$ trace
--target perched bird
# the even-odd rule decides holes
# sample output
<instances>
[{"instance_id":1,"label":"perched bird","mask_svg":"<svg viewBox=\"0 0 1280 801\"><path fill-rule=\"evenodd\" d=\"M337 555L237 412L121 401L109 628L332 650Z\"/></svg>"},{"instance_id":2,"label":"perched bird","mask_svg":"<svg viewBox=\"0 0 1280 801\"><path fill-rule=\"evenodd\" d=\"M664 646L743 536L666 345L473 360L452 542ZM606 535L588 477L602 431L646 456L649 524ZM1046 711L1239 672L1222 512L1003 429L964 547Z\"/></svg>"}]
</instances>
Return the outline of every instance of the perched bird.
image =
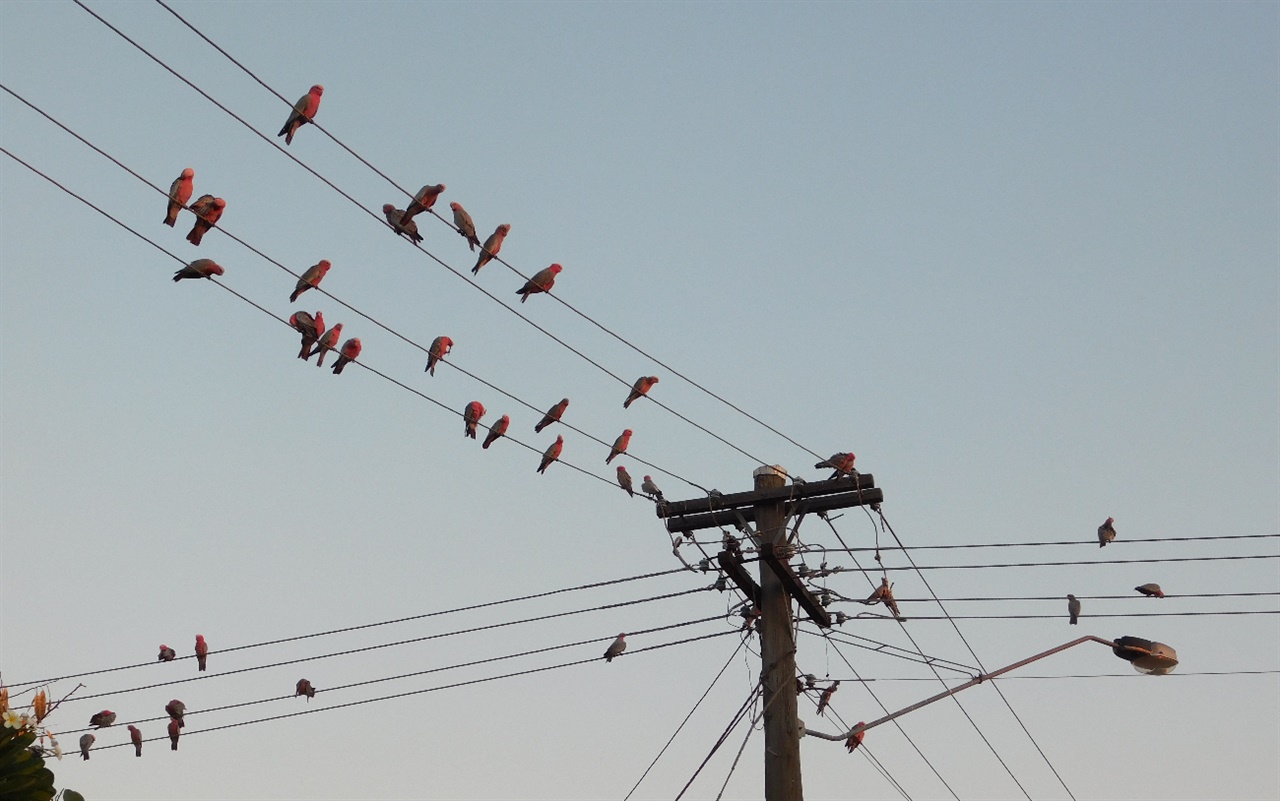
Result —
<instances>
[{"instance_id":1,"label":"perched bird","mask_svg":"<svg viewBox=\"0 0 1280 801\"><path fill-rule=\"evenodd\" d=\"M818 702L817 713L820 716L825 716L825 711L829 704L831 698L838 689L840 682L835 680L829 687L822 691Z\"/></svg>"},{"instance_id":2,"label":"perched bird","mask_svg":"<svg viewBox=\"0 0 1280 801\"><path fill-rule=\"evenodd\" d=\"M478 274L479 270L495 257L500 251L504 241L511 228L510 224L505 223L498 226L495 230L485 241L482 247L482 251L475 265L472 269L472 274Z\"/></svg>"},{"instance_id":3,"label":"perched bird","mask_svg":"<svg viewBox=\"0 0 1280 801\"><path fill-rule=\"evenodd\" d=\"M171 750L177 751L179 739L181 732L182 724L177 720L171 720L168 725L168 734L171 744Z\"/></svg>"},{"instance_id":4,"label":"perched bird","mask_svg":"<svg viewBox=\"0 0 1280 801\"><path fill-rule=\"evenodd\" d=\"M129 724L128 729L130 733L130 738L131 742L135 748L135 757L142 757L142 751L143 741L141 731L135 726Z\"/></svg>"},{"instance_id":5,"label":"perched bird","mask_svg":"<svg viewBox=\"0 0 1280 801\"><path fill-rule=\"evenodd\" d=\"M205 233L219 221L226 207L226 201L221 198L216 198L210 195L202 195L190 208L197 216L195 224L185 239L194 245L199 246Z\"/></svg>"},{"instance_id":6,"label":"perched bird","mask_svg":"<svg viewBox=\"0 0 1280 801\"><path fill-rule=\"evenodd\" d=\"M535 427L535 433L539 433L551 424L560 420L569 403L569 399L566 397L549 409L541 420Z\"/></svg>"},{"instance_id":7,"label":"perched bird","mask_svg":"<svg viewBox=\"0 0 1280 801\"><path fill-rule=\"evenodd\" d=\"M851 754L856 748L862 744L865 736L865 730L860 730L850 736L845 742L845 746ZM854 728L865 725L865 721L859 721Z\"/></svg>"},{"instance_id":8,"label":"perched bird","mask_svg":"<svg viewBox=\"0 0 1280 801\"><path fill-rule=\"evenodd\" d=\"M302 334L302 347L297 358L308 359L311 348L323 332L323 318L322 313L318 311L315 317L304 311L294 312L289 319L290 325Z\"/></svg>"},{"instance_id":9,"label":"perched bird","mask_svg":"<svg viewBox=\"0 0 1280 801\"><path fill-rule=\"evenodd\" d=\"M296 302L298 297L307 290L318 286L331 267L331 263L327 260L322 259L316 264L310 267L300 276L290 297L290 302Z\"/></svg>"},{"instance_id":10,"label":"perched bird","mask_svg":"<svg viewBox=\"0 0 1280 801\"><path fill-rule=\"evenodd\" d=\"M611 662L613 658L618 656L625 651L627 645L625 641L625 633L620 633L614 641L609 646L604 653L603 657L606 662Z\"/></svg>"},{"instance_id":11,"label":"perched bird","mask_svg":"<svg viewBox=\"0 0 1280 801\"><path fill-rule=\"evenodd\" d=\"M193 184L194 170L190 168L185 168L180 175L171 185L169 192L169 201L166 216L162 223L173 228L180 211L187 203L193 192Z\"/></svg>"},{"instance_id":12,"label":"perched bird","mask_svg":"<svg viewBox=\"0 0 1280 801\"><path fill-rule=\"evenodd\" d=\"M1117 534L1113 526L1113 518L1108 517L1104 523L1098 527L1099 548L1104 547L1115 539Z\"/></svg>"},{"instance_id":13,"label":"perched bird","mask_svg":"<svg viewBox=\"0 0 1280 801\"><path fill-rule=\"evenodd\" d=\"M162 643L159 649L158 661L162 661L166 662L175 660L176 654L175 650Z\"/></svg>"},{"instance_id":14,"label":"perched bird","mask_svg":"<svg viewBox=\"0 0 1280 801\"><path fill-rule=\"evenodd\" d=\"M655 376L642 376L636 380L628 396L623 405L624 409L629 407L632 403L648 393L654 384L659 383L659 378Z\"/></svg>"},{"instance_id":15,"label":"perched bird","mask_svg":"<svg viewBox=\"0 0 1280 801\"><path fill-rule=\"evenodd\" d=\"M207 656L209 651L208 646L203 635L196 635L195 652L198 662L198 669L202 672L206 670Z\"/></svg>"},{"instance_id":16,"label":"perched bird","mask_svg":"<svg viewBox=\"0 0 1280 801\"><path fill-rule=\"evenodd\" d=\"M891 612L896 619L902 620L896 601L893 596L892 589L887 577L882 577L882 582L863 603L870 605L877 603L883 603Z\"/></svg>"},{"instance_id":17,"label":"perched bird","mask_svg":"<svg viewBox=\"0 0 1280 801\"><path fill-rule=\"evenodd\" d=\"M1069 623L1072 625L1077 625L1081 610L1081 603L1073 594L1067 594L1068 601Z\"/></svg>"},{"instance_id":18,"label":"perched bird","mask_svg":"<svg viewBox=\"0 0 1280 801\"><path fill-rule=\"evenodd\" d=\"M91 716L89 724L97 728L109 727L113 724L117 716L113 711L107 710L103 710Z\"/></svg>"},{"instance_id":19,"label":"perched bird","mask_svg":"<svg viewBox=\"0 0 1280 801\"><path fill-rule=\"evenodd\" d=\"M837 478L843 475L848 475L854 473L854 467L855 455L852 453L838 452L827 459L815 464L815 469L830 468L834 470L833 474L828 478L832 479Z\"/></svg>"},{"instance_id":20,"label":"perched bird","mask_svg":"<svg viewBox=\"0 0 1280 801\"><path fill-rule=\"evenodd\" d=\"M490 427L489 432L482 444L483 449L487 449L492 443L505 434L510 424L510 419L508 415L503 415L494 425Z\"/></svg>"},{"instance_id":21,"label":"perched bird","mask_svg":"<svg viewBox=\"0 0 1280 801\"><path fill-rule=\"evenodd\" d=\"M419 233L416 223L411 220L407 223L400 223L404 212L396 208L391 204L384 204L382 210L387 221L395 233L406 237L416 244L424 239Z\"/></svg>"},{"instance_id":22,"label":"perched bird","mask_svg":"<svg viewBox=\"0 0 1280 801\"><path fill-rule=\"evenodd\" d=\"M316 365L322 368L325 355L328 351L334 350L341 335L343 324L339 323L332 328L326 331L318 340L312 350L308 353L306 358L309 360L310 356L320 354Z\"/></svg>"},{"instance_id":23,"label":"perched bird","mask_svg":"<svg viewBox=\"0 0 1280 801\"><path fill-rule=\"evenodd\" d=\"M1164 598L1164 593L1159 584L1153 583L1147 583L1133 588L1138 592L1146 596Z\"/></svg>"},{"instance_id":24,"label":"perched bird","mask_svg":"<svg viewBox=\"0 0 1280 801\"><path fill-rule=\"evenodd\" d=\"M617 469L617 481L620 487L626 491L628 495L634 497L633 481L631 477L624 466L620 465Z\"/></svg>"},{"instance_id":25,"label":"perched bird","mask_svg":"<svg viewBox=\"0 0 1280 801\"><path fill-rule=\"evenodd\" d=\"M295 696L306 696L309 700L315 696L316 691L308 679L302 678L297 682Z\"/></svg>"},{"instance_id":26,"label":"perched bird","mask_svg":"<svg viewBox=\"0 0 1280 801\"><path fill-rule=\"evenodd\" d=\"M436 364L453 349L453 340L447 336L439 336L434 339L429 348L428 355L428 361L424 371L434 374Z\"/></svg>"},{"instance_id":27,"label":"perched bird","mask_svg":"<svg viewBox=\"0 0 1280 801\"><path fill-rule=\"evenodd\" d=\"M520 294L522 303L526 302L530 295L542 292L549 292L554 285L556 276L563 270L562 266L558 264L553 264L541 270L532 277L526 283L516 294Z\"/></svg>"},{"instance_id":28,"label":"perched bird","mask_svg":"<svg viewBox=\"0 0 1280 801\"><path fill-rule=\"evenodd\" d=\"M185 712L185 704L177 699L173 699L165 705L165 711L174 723L175 721L180 728L185 726L184 718Z\"/></svg>"},{"instance_id":29,"label":"perched bird","mask_svg":"<svg viewBox=\"0 0 1280 801\"><path fill-rule=\"evenodd\" d=\"M751 631L761 616L762 612L758 607L753 604L748 607L742 609L739 614L743 618L743 622L740 627L740 631L746 632Z\"/></svg>"},{"instance_id":30,"label":"perched bird","mask_svg":"<svg viewBox=\"0 0 1280 801\"><path fill-rule=\"evenodd\" d=\"M470 249L474 252L479 242L474 223L467 211L456 201L449 204L453 212L453 218L454 224L458 231L468 242Z\"/></svg>"},{"instance_id":31,"label":"perched bird","mask_svg":"<svg viewBox=\"0 0 1280 801\"><path fill-rule=\"evenodd\" d=\"M197 259L174 273L173 281L177 282L184 279L197 279L201 278L210 279L214 275L224 275L225 269L210 259Z\"/></svg>"},{"instance_id":32,"label":"perched bird","mask_svg":"<svg viewBox=\"0 0 1280 801\"><path fill-rule=\"evenodd\" d=\"M483 405L478 401L471 401L466 406L464 410L464 435L474 439L476 438L476 431L479 420L485 415L486 411Z\"/></svg>"},{"instance_id":33,"label":"perched bird","mask_svg":"<svg viewBox=\"0 0 1280 801\"><path fill-rule=\"evenodd\" d=\"M301 126L313 121L314 116L318 110L324 89L322 85L318 84L312 86L308 93L298 100L286 122L277 135L286 137L286 145L290 145L295 134Z\"/></svg>"},{"instance_id":34,"label":"perched bird","mask_svg":"<svg viewBox=\"0 0 1280 801\"><path fill-rule=\"evenodd\" d=\"M633 433L631 429L625 429L617 438L613 444L610 454L606 459L606 464L610 463L615 457L626 452L631 437Z\"/></svg>"},{"instance_id":35,"label":"perched bird","mask_svg":"<svg viewBox=\"0 0 1280 801\"><path fill-rule=\"evenodd\" d=\"M563 448L563 436L557 436L556 441L550 445L543 455L540 465L537 470L538 473L544 473L546 468L553 462L558 459Z\"/></svg>"},{"instance_id":36,"label":"perched bird","mask_svg":"<svg viewBox=\"0 0 1280 801\"><path fill-rule=\"evenodd\" d=\"M334 365L332 371L336 375L342 373L344 366L359 357L362 349L361 339L353 337L344 342L339 352L339 356L337 361Z\"/></svg>"},{"instance_id":37,"label":"perched bird","mask_svg":"<svg viewBox=\"0 0 1280 801\"><path fill-rule=\"evenodd\" d=\"M641 486L641 490L652 499L660 502L664 501L663 493L652 480L650 476L646 475L643 479Z\"/></svg>"},{"instance_id":38,"label":"perched bird","mask_svg":"<svg viewBox=\"0 0 1280 801\"><path fill-rule=\"evenodd\" d=\"M442 182L436 185L426 185L421 188L403 214L400 219L401 225L407 225L418 214L429 210L433 207L439 196L447 188Z\"/></svg>"},{"instance_id":39,"label":"perched bird","mask_svg":"<svg viewBox=\"0 0 1280 801\"><path fill-rule=\"evenodd\" d=\"M79 739L80 752L83 760L89 760L90 758L89 750L93 745L96 739L94 735L90 733L84 733Z\"/></svg>"}]
</instances>

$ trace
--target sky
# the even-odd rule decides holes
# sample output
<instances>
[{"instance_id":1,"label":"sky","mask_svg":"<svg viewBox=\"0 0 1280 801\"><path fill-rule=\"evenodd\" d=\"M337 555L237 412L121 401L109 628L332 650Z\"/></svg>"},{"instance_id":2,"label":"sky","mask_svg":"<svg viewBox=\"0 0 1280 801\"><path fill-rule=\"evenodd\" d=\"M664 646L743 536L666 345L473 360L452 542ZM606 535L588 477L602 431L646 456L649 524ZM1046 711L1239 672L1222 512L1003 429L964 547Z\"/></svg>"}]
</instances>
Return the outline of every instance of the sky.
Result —
<instances>
[{"instance_id":1,"label":"sky","mask_svg":"<svg viewBox=\"0 0 1280 801\"><path fill-rule=\"evenodd\" d=\"M562 263L553 294L513 305L522 279L495 261L473 278L467 243L436 219L418 218L430 259L365 213L408 197L311 125L287 151L355 199L351 202L70 2L0 2L0 82L161 188L192 166L196 189L228 200L222 223L197 249L183 240L192 215L164 228L164 197L1 91L2 147L117 217L180 261L117 226L5 155L0 161L0 673L7 685L138 664L47 685L55 698L83 685L48 721L69 751L91 713L108 707L124 722L156 717L174 696L193 712L248 701L281 700L191 715L177 755L160 741L55 763L58 784L101 799L623 799L725 664L727 668L632 798L674 799L752 690L760 668L754 636L738 651L736 595L708 589L715 576L689 571L425 619L427 613L680 568L653 505L616 487L606 444L631 427L630 475L651 474L670 500L747 490L761 462L815 481L814 455L850 450L885 493L884 514L906 546L1076 541L1078 545L912 551L937 597L1050 598L946 603L952 615L1054 615L1049 619L957 619L962 641L898 551L882 553L913 638L930 655L992 670L1081 635L1138 635L1174 646L1182 663L1173 677L1144 677L1090 643L1023 670L998 683L1055 773L989 684L958 698L1029 796L1086 799L1260 799L1280 797L1280 631L1275 614L1095 617L1102 614L1277 610L1276 597L1193 598L1176 596L1280 589L1280 6L1274 3L171 3L178 13L288 99L277 99L155 2L86 4L272 140L295 98L323 83L318 123L404 189L442 181L485 235L501 222L513 226L500 255L523 274ZM954 702L919 709L892 725L867 733L868 749L911 799L1025 797ZM909 660L801 634L799 670L842 683L831 707L850 725L903 707L942 689L929 670ZM339 377L296 359L297 334L210 282L169 280L194 257L224 265L223 283L278 317L318 309L364 343L361 361L405 386L353 365ZM866 757L809 737L801 745L807 799L903 798ZM736 728L684 797L761 799L763 737ZM431 377L420 349L315 291L289 304L294 278L230 238L231 233L297 273L324 257L334 264L321 287L420 346L448 334L456 348ZM472 399L512 419L511 437L486 450L461 435L460 410ZM806 564L854 567L830 528L810 517L799 530ZM615 634L692 623L632 637L625 657L445 689L447 685L597 657ZM892 542L856 507L833 524L854 549ZM901 626L863 617L838 632L912 650ZM1171 597L1085 600L1080 626L1066 624L1065 596L1122 596L1153 580ZM151 664L160 642L189 657L197 632L210 641L209 672L199 677L192 660ZM569 396L564 423L535 435L537 414L493 386L542 410ZM851 569L826 580L833 592L863 598L868 582ZM410 617L406 622L228 652L218 650ZM650 400L621 408L630 381L658 374ZM554 434L564 434L563 464L534 472ZM841 728L800 699L801 719L828 734ZM587 640L587 644L462 668L451 666ZM1120 537L1100 552L1094 530L1110 515ZM1143 543L1132 540L1263 534L1260 539ZM970 569L947 566L1066 561L1091 564ZM311 701L287 697L303 676L322 691ZM128 742L120 724L98 734L97 748ZM786 436L781 436L681 378L683 374ZM199 733L305 709L311 714Z\"/></svg>"}]
</instances>

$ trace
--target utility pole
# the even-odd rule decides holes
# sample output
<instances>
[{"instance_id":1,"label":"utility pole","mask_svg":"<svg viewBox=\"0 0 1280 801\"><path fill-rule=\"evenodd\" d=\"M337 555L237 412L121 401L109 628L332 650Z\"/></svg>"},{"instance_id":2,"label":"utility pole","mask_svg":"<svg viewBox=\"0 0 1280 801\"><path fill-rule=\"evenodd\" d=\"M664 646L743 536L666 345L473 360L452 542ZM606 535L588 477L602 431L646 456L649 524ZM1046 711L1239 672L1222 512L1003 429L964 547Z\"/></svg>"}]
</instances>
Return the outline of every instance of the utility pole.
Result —
<instances>
[{"instance_id":1,"label":"utility pole","mask_svg":"<svg viewBox=\"0 0 1280 801\"><path fill-rule=\"evenodd\" d=\"M689 535L696 530L729 525L749 534L759 554L759 586L742 567L743 558L735 543L728 542L715 561L760 612L758 624L762 662L761 678L765 745L765 801L803 801L800 753L801 726L797 713L795 632L790 607L793 598L819 627L830 628L831 618L789 565L793 552L787 540L787 519L851 506L880 504L884 493L874 486L873 475L853 473L826 481L786 484L787 473L782 467L760 467L754 471L754 491L657 504L657 516L665 519L668 532Z\"/></svg>"}]
</instances>

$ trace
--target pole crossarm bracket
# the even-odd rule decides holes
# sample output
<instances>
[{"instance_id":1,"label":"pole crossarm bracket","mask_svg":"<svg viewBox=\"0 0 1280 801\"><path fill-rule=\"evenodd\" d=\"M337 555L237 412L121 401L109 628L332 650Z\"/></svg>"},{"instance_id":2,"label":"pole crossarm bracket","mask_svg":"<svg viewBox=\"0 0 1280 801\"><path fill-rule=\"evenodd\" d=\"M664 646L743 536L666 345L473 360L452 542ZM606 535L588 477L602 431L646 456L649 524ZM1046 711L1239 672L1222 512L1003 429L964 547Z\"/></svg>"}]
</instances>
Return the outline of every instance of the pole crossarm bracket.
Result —
<instances>
[{"instance_id":1,"label":"pole crossarm bracket","mask_svg":"<svg viewBox=\"0 0 1280 801\"><path fill-rule=\"evenodd\" d=\"M763 503L784 502L784 515L789 516L801 509L806 513L817 513L854 506L875 504L883 502L883 491L875 486L873 474L857 474L825 481L807 482L770 490L734 493L689 500L656 504L656 516L666 519L667 530L671 533L685 533L706 528L736 526L742 521L755 522L755 507Z\"/></svg>"},{"instance_id":2,"label":"pole crossarm bracket","mask_svg":"<svg viewBox=\"0 0 1280 801\"><path fill-rule=\"evenodd\" d=\"M795 599L808 614L811 620L823 629L832 628L832 617L795 574L787 560L778 555L779 548L773 544L762 544L759 550L761 558L779 579L788 595ZM783 548L784 553L791 549Z\"/></svg>"}]
</instances>

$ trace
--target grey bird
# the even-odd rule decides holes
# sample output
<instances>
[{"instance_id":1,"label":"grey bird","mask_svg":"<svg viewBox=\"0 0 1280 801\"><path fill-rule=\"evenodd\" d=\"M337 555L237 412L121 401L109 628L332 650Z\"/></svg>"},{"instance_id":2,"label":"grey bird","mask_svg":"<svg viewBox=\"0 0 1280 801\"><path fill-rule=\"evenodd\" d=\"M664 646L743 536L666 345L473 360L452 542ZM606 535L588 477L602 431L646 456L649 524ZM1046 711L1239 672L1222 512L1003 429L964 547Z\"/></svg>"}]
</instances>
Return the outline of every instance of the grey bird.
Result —
<instances>
[{"instance_id":1,"label":"grey bird","mask_svg":"<svg viewBox=\"0 0 1280 801\"><path fill-rule=\"evenodd\" d=\"M1067 594L1068 604L1068 610L1070 617L1069 623L1077 626L1079 617L1081 613L1081 602L1072 594Z\"/></svg>"}]
</instances>

